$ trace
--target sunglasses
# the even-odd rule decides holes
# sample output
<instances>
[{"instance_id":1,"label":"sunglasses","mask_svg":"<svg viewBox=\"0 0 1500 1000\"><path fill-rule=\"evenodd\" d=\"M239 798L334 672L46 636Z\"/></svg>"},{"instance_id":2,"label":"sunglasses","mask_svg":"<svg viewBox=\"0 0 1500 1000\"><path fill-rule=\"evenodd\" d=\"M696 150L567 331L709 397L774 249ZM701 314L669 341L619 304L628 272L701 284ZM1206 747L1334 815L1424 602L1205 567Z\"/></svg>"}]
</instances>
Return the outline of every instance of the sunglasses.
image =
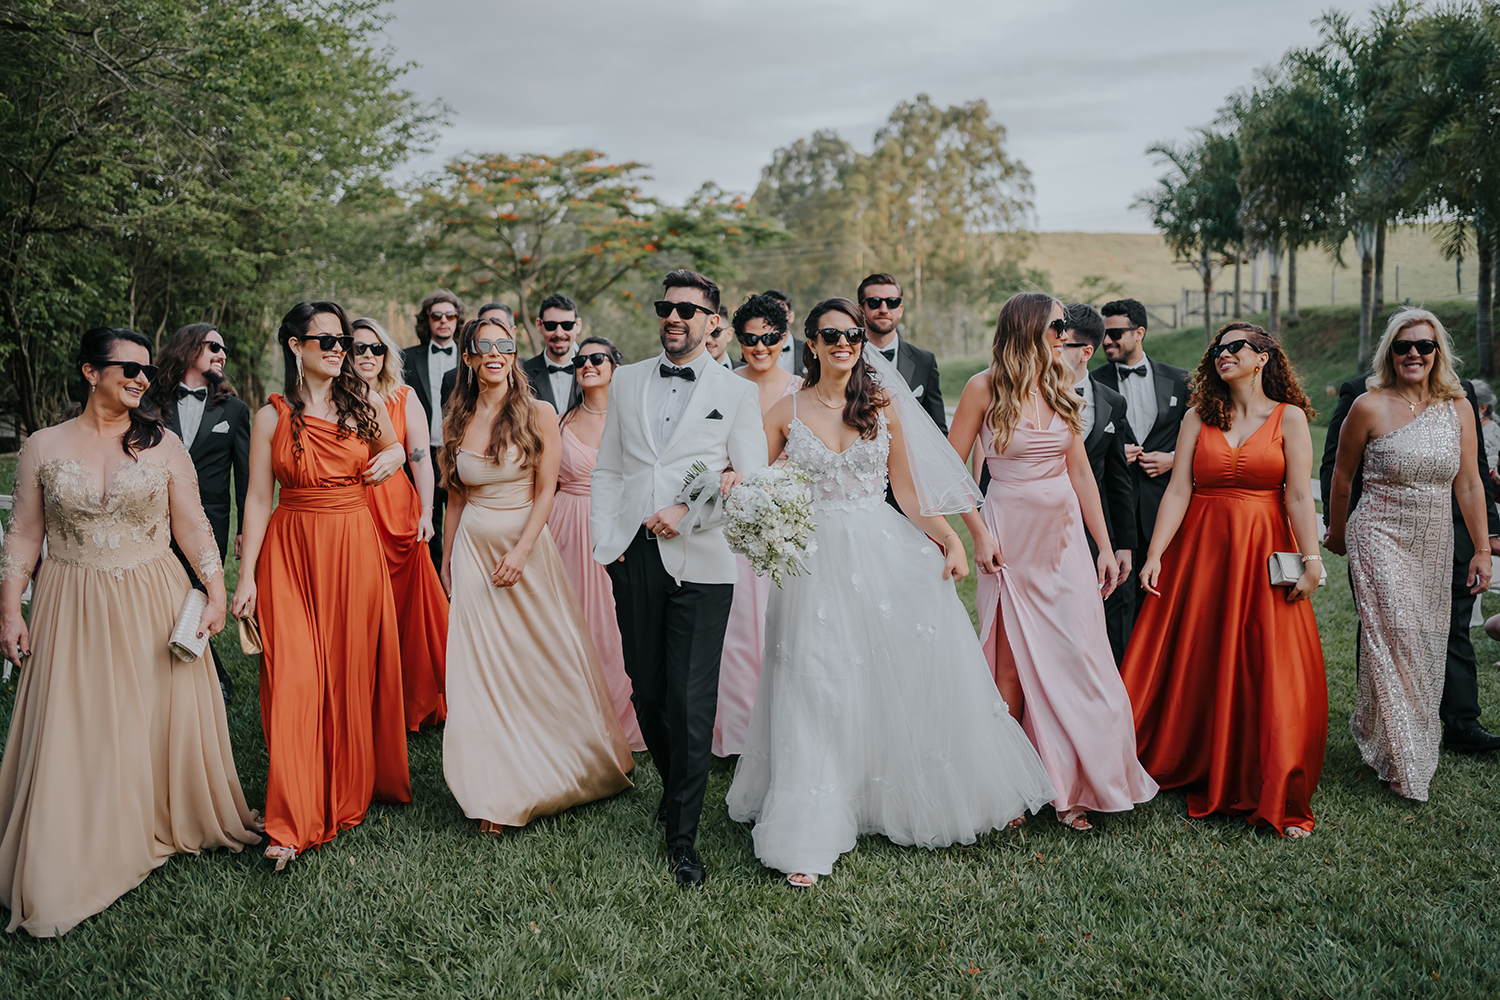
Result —
<instances>
[{"instance_id":1,"label":"sunglasses","mask_svg":"<svg viewBox=\"0 0 1500 1000\"><path fill-rule=\"evenodd\" d=\"M859 344L865 341L866 332L863 328L853 327L846 330L841 330L833 328L823 328L815 331L815 335L821 338L824 345L829 346L835 345L842 336L851 345Z\"/></svg>"},{"instance_id":2,"label":"sunglasses","mask_svg":"<svg viewBox=\"0 0 1500 1000\"><path fill-rule=\"evenodd\" d=\"M1436 341L1429 339L1419 340L1397 340L1392 343L1391 349L1394 354L1402 356L1408 355L1412 350L1416 350L1419 355L1423 357L1431 355L1436 349L1438 345Z\"/></svg>"},{"instance_id":3,"label":"sunglasses","mask_svg":"<svg viewBox=\"0 0 1500 1000\"><path fill-rule=\"evenodd\" d=\"M894 310L900 307L903 301L903 297L897 296L895 297L868 297L863 300L863 304L866 309L873 311L879 309L883 303L889 310Z\"/></svg>"},{"instance_id":4,"label":"sunglasses","mask_svg":"<svg viewBox=\"0 0 1500 1000\"><path fill-rule=\"evenodd\" d=\"M1226 343L1215 345L1209 349L1209 357L1217 359L1222 353L1236 354L1248 345L1249 341L1245 339L1240 339Z\"/></svg>"},{"instance_id":5,"label":"sunglasses","mask_svg":"<svg viewBox=\"0 0 1500 1000\"><path fill-rule=\"evenodd\" d=\"M353 350L356 356L360 356L368 354L378 357L382 357L386 355L388 346L383 343L359 343L354 345Z\"/></svg>"},{"instance_id":6,"label":"sunglasses","mask_svg":"<svg viewBox=\"0 0 1500 1000\"><path fill-rule=\"evenodd\" d=\"M224 353L226 349L224 345L220 343L211 341L205 341L203 346L208 349L211 353L215 354Z\"/></svg>"},{"instance_id":7,"label":"sunglasses","mask_svg":"<svg viewBox=\"0 0 1500 1000\"><path fill-rule=\"evenodd\" d=\"M684 301L673 302L664 300L658 300L654 302L655 311L659 318L666 318L675 311L676 315L684 321L692 319L697 312L701 311L712 316L718 316L717 310L690 302Z\"/></svg>"},{"instance_id":8,"label":"sunglasses","mask_svg":"<svg viewBox=\"0 0 1500 1000\"><path fill-rule=\"evenodd\" d=\"M1134 328L1111 328L1104 331L1105 338L1118 341L1124 333L1133 332Z\"/></svg>"},{"instance_id":9,"label":"sunglasses","mask_svg":"<svg viewBox=\"0 0 1500 1000\"><path fill-rule=\"evenodd\" d=\"M429 315L429 322L457 321L458 316L457 312L431 312Z\"/></svg>"},{"instance_id":10,"label":"sunglasses","mask_svg":"<svg viewBox=\"0 0 1500 1000\"><path fill-rule=\"evenodd\" d=\"M751 347L761 344L768 347L774 346L783 340L786 336L785 332L774 332L762 334L738 333L736 337L740 344L746 347Z\"/></svg>"},{"instance_id":11,"label":"sunglasses","mask_svg":"<svg viewBox=\"0 0 1500 1000\"><path fill-rule=\"evenodd\" d=\"M128 380L132 380L144 374L148 382L155 379L159 370L158 366L130 361L111 361L100 362L99 367L105 367L113 365L120 366L124 377Z\"/></svg>"},{"instance_id":12,"label":"sunglasses","mask_svg":"<svg viewBox=\"0 0 1500 1000\"><path fill-rule=\"evenodd\" d=\"M575 372L586 364L592 364L597 368L613 361L612 357L608 354L604 353L577 354L573 362Z\"/></svg>"},{"instance_id":13,"label":"sunglasses","mask_svg":"<svg viewBox=\"0 0 1500 1000\"><path fill-rule=\"evenodd\" d=\"M349 335L309 335L297 338L304 345L316 343L322 351L329 352L336 349L346 353L353 348L353 337Z\"/></svg>"},{"instance_id":14,"label":"sunglasses","mask_svg":"<svg viewBox=\"0 0 1500 1000\"><path fill-rule=\"evenodd\" d=\"M543 328L548 332L553 332L560 328L565 331L571 332L577 324L576 320L568 321L542 321Z\"/></svg>"},{"instance_id":15,"label":"sunglasses","mask_svg":"<svg viewBox=\"0 0 1500 1000\"><path fill-rule=\"evenodd\" d=\"M1065 317L1052 320L1048 325L1048 328L1053 331L1059 336L1063 335L1069 327L1069 324Z\"/></svg>"},{"instance_id":16,"label":"sunglasses","mask_svg":"<svg viewBox=\"0 0 1500 1000\"><path fill-rule=\"evenodd\" d=\"M464 352L469 354L479 356L491 353L510 354L516 354L516 341L512 339L476 339L471 342L471 350Z\"/></svg>"},{"instance_id":17,"label":"sunglasses","mask_svg":"<svg viewBox=\"0 0 1500 1000\"><path fill-rule=\"evenodd\" d=\"M1094 346L1085 342L1064 342L1056 346L1064 348L1081 348Z\"/></svg>"}]
</instances>

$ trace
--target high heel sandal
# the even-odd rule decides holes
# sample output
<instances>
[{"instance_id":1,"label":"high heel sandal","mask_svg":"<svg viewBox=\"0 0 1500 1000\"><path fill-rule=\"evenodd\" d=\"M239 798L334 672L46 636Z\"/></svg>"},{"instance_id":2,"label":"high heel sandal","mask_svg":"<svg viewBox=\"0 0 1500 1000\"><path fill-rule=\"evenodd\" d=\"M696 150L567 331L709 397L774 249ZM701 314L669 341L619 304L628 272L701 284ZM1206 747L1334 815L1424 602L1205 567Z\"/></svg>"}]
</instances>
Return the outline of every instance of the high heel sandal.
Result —
<instances>
[{"instance_id":1,"label":"high heel sandal","mask_svg":"<svg viewBox=\"0 0 1500 1000\"><path fill-rule=\"evenodd\" d=\"M1058 815L1059 821L1075 831L1088 831L1094 829L1087 819L1087 809L1074 809Z\"/></svg>"},{"instance_id":2,"label":"high heel sandal","mask_svg":"<svg viewBox=\"0 0 1500 1000\"><path fill-rule=\"evenodd\" d=\"M787 874L787 880L788 884L796 888L808 888L816 884L819 879L818 874L798 873Z\"/></svg>"},{"instance_id":3,"label":"high heel sandal","mask_svg":"<svg viewBox=\"0 0 1500 1000\"><path fill-rule=\"evenodd\" d=\"M1018 828L1024 825L1027 819L1024 814L1004 824L1006 829L1013 829Z\"/></svg>"},{"instance_id":4,"label":"high heel sandal","mask_svg":"<svg viewBox=\"0 0 1500 1000\"><path fill-rule=\"evenodd\" d=\"M506 827L502 824L496 823L486 820L480 820L480 832L488 836L497 837L503 835Z\"/></svg>"},{"instance_id":5,"label":"high heel sandal","mask_svg":"<svg viewBox=\"0 0 1500 1000\"><path fill-rule=\"evenodd\" d=\"M298 856L298 852L295 848L280 846L273 844L265 849L264 857L276 861L274 871L283 871L289 863Z\"/></svg>"}]
</instances>

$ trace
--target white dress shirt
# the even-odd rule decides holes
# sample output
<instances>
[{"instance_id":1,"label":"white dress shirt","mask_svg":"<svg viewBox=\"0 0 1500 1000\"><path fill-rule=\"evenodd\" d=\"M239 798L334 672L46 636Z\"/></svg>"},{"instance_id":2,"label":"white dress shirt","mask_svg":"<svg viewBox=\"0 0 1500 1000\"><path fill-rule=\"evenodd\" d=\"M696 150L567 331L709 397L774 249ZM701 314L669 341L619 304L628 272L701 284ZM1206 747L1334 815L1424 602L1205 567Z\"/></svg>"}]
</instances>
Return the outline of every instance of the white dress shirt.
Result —
<instances>
[{"instance_id":1,"label":"white dress shirt","mask_svg":"<svg viewBox=\"0 0 1500 1000\"><path fill-rule=\"evenodd\" d=\"M727 351L726 352L723 358L718 360L719 364L726 369L733 370L733 362L731 357Z\"/></svg>"},{"instance_id":2,"label":"white dress shirt","mask_svg":"<svg viewBox=\"0 0 1500 1000\"><path fill-rule=\"evenodd\" d=\"M190 448L194 441L198 432L206 406L206 398L201 400L192 395L187 395L176 401L181 439L186 447ZM188 388L184 383L183 388Z\"/></svg>"},{"instance_id":3,"label":"white dress shirt","mask_svg":"<svg viewBox=\"0 0 1500 1000\"><path fill-rule=\"evenodd\" d=\"M1143 446L1158 416L1158 409L1154 381L1154 372L1149 358L1144 358L1137 366L1116 365L1120 391L1125 399L1127 407L1127 418L1137 445ZM1145 377L1125 373L1125 367L1137 367L1145 365Z\"/></svg>"},{"instance_id":4,"label":"white dress shirt","mask_svg":"<svg viewBox=\"0 0 1500 1000\"><path fill-rule=\"evenodd\" d=\"M455 369L458 364L456 338L449 345L449 350L445 351L433 342L429 342L429 397L433 402L430 430L430 443L433 448L441 447L443 442L442 429L442 405L441 388L443 377L446 373Z\"/></svg>"},{"instance_id":5,"label":"white dress shirt","mask_svg":"<svg viewBox=\"0 0 1500 1000\"><path fill-rule=\"evenodd\" d=\"M889 359L895 365L895 358L899 355L900 338L899 331L893 331L891 341L883 348L876 347L873 342L867 341L867 347L879 351L883 354L888 351L893 353Z\"/></svg>"},{"instance_id":6,"label":"white dress shirt","mask_svg":"<svg viewBox=\"0 0 1500 1000\"><path fill-rule=\"evenodd\" d=\"M559 413L566 409L575 381L574 371L570 369L562 372L547 372L550 385ZM558 366L558 362L549 354L544 351L544 362L550 366ZM578 349L576 343L572 347L567 364L571 364L577 353Z\"/></svg>"},{"instance_id":7,"label":"white dress shirt","mask_svg":"<svg viewBox=\"0 0 1500 1000\"><path fill-rule=\"evenodd\" d=\"M705 349L695 360L684 366L676 366L663 352L656 360L656 372L647 387L647 404L648 424L657 451L664 449L669 443L708 364L714 363L712 356ZM690 382L678 377L663 377L659 372L662 364L674 367L687 367L694 371L697 380ZM655 509L662 509L660 504Z\"/></svg>"},{"instance_id":8,"label":"white dress shirt","mask_svg":"<svg viewBox=\"0 0 1500 1000\"><path fill-rule=\"evenodd\" d=\"M1084 376L1075 383L1075 387L1082 399L1083 405L1083 424L1081 435L1086 439L1091 432L1095 419L1095 396L1092 380L1086 371Z\"/></svg>"},{"instance_id":9,"label":"white dress shirt","mask_svg":"<svg viewBox=\"0 0 1500 1000\"><path fill-rule=\"evenodd\" d=\"M793 345L795 339L790 330L782 341L783 345L777 360L778 366L789 373L795 373L794 350Z\"/></svg>"}]
</instances>

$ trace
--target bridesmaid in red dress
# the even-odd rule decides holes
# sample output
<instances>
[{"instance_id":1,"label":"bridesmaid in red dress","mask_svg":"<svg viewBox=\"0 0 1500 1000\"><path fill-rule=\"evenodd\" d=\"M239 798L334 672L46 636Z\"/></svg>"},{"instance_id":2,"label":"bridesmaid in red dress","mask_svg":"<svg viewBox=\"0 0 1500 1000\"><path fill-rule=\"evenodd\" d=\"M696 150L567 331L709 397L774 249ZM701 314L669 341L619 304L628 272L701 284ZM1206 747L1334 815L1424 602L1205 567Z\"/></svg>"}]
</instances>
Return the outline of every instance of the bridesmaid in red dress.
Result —
<instances>
[{"instance_id":1,"label":"bridesmaid in red dress","mask_svg":"<svg viewBox=\"0 0 1500 1000\"><path fill-rule=\"evenodd\" d=\"M376 321L362 318L353 321L354 370L384 403L412 471L411 479L399 474L368 488L368 503L384 548L400 630L404 708L407 728L415 733L424 724L442 723L446 717L444 689L449 604L426 546L435 533L432 522L435 475L426 447L407 448L407 441L425 441L426 413L403 379L400 349Z\"/></svg>"},{"instance_id":2,"label":"bridesmaid in red dress","mask_svg":"<svg viewBox=\"0 0 1500 1000\"><path fill-rule=\"evenodd\" d=\"M240 578L230 609L237 618L257 617L264 646L260 682L262 720L269 761L266 795L266 853L279 870L304 850L322 845L363 820L372 798L406 803L411 797L402 699L399 637L389 575L367 499L367 487L384 482L401 469L404 455L385 407L374 404L352 365L352 333L344 310L333 302L304 302L284 316L279 332L286 375L284 395L273 394L253 423ZM281 487L273 514L273 484Z\"/></svg>"},{"instance_id":3,"label":"bridesmaid in red dress","mask_svg":"<svg viewBox=\"0 0 1500 1000\"><path fill-rule=\"evenodd\" d=\"M1328 708L1323 657L1310 597L1319 584L1322 569L1310 483L1313 456L1307 421L1313 410L1279 344L1258 326L1237 322L1226 325L1201 362L1190 409L1179 432L1175 463L1140 576L1148 594L1127 650L1121 672L1133 705L1140 760L1163 788L1185 788L1191 817L1235 812L1293 838L1310 835L1315 821L1309 804L1321 773L1326 745ZM1271 586L1268 559L1277 552L1306 552L1304 575L1290 586Z\"/></svg>"}]
</instances>

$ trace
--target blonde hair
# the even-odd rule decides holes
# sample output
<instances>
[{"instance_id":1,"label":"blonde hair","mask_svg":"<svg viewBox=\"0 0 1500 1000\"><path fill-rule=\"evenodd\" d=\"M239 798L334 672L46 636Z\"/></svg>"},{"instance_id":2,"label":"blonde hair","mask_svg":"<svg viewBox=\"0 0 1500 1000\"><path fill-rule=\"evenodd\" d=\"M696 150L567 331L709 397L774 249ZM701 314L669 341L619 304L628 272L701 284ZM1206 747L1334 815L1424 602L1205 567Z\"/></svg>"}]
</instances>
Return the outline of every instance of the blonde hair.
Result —
<instances>
[{"instance_id":1,"label":"blonde hair","mask_svg":"<svg viewBox=\"0 0 1500 1000\"><path fill-rule=\"evenodd\" d=\"M1011 442L1014 430L1023 414L1023 403L1040 379L1040 391L1052 409L1060 415L1073 433L1082 432L1082 402L1074 391L1072 375L1062 367L1046 337L1053 306L1060 304L1052 295L1039 292L1022 292L1012 296L1001 309L993 344L990 372L991 401L987 419L994 438L995 454L1003 454Z\"/></svg>"},{"instance_id":2,"label":"blonde hair","mask_svg":"<svg viewBox=\"0 0 1500 1000\"><path fill-rule=\"evenodd\" d=\"M1414 326L1426 325L1433 330L1437 347L1428 379L1430 401L1437 402L1466 397L1455 370L1457 361L1448 332L1437 316L1428 310L1417 308L1406 308L1392 316L1374 354L1375 372L1366 380L1366 388L1395 390L1399 384L1391 346L1400 333Z\"/></svg>"},{"instance_id":3,"label":"blonde hair","mask_svg":"<svg viewBox=\"0 0 1500 1000\"><path fill-rule=\"evenodd\" d=\"M362 317L352 322L350 331L364 329L374 333L386 349L382 368L371 387L388 403L404 384L402 355L400 347L385 329L373 319Z\"/></svg>"}]
</instances>

